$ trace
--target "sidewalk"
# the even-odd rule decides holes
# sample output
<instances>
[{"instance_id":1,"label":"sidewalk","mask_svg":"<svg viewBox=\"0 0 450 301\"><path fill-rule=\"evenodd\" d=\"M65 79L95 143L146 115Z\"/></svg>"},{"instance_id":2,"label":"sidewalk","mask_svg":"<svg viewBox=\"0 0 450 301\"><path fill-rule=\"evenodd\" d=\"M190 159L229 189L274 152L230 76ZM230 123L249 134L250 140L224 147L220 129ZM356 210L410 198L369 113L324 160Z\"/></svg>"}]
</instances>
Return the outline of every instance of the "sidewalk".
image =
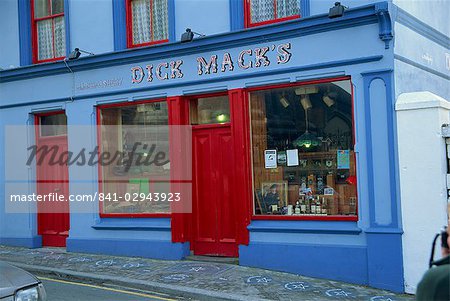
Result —
<instances>
[{"instance_id":1,"label":"sidewalk","mask_svg":"<svg viewBox=\"0 0 450 301\"><path fill-rule=\"evenodd\" d=\"M31 249L16 247L0 246L0 260L9 262L38 274L101 283L116 284L125 286L170 293L200 300L306 300L340 300L399 301L414 300L414 296L397 294L386 291L334 281L305 277L297 275L254 268L249 268L231 264L191 261L167 261L128 257L74 253L68 253L64 249L52 248Z\"/></svg>"}]
</instances>

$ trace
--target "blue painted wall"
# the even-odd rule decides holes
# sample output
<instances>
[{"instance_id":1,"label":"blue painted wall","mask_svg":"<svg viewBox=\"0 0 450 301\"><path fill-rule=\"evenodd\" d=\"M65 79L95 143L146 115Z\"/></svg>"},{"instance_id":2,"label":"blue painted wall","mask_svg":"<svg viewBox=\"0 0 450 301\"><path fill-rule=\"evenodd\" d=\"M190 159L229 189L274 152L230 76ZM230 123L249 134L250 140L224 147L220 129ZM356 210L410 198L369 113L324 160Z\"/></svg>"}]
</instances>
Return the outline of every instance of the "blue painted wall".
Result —
<instances>
[{"instance_id":1,"label":"blue painted wall","mask_svg":"<svg viewBox=\"0 0 450 301\"><path fill-rule=\"evenodd\" d=\"M398 2L399 7L394 7L395 33L396 31L395 48L395 68L396 72L395 81L395 90L396 98L400 93L423 91L429 91L450 101L450 87L449 83L450 77L450 46L449 29L446 12L449 8L448 1L444 9L443 1L415 1L417 6L411 6L409 2L403 1Z\"/></svg>"},{"instance_id":2,"label":"blue painted wall","mask_svg":"<svg viewBox=\"0 0 450 301\"><path fill-rule=\"evenodd\" d=\"M114 51L113 21L112 0L106 0L84 1L69 0L70 39L71 49L77 47L84 50L97 54Z\"/></svg>"},{"instance_id":3,"label":"blue painted wall","mask_svg":"<svg viewBox=\"0 0 450 301\"><path fill-rule=\"evenodd\" d=\"M450 28L448 18L449 3L448 0L417 0L413 1L409 0L393 0L394 4L420 20L425 23L448 36L450 35Z\"/></svg>"},{"instance_id":4,"label":"blue painted wall","mask_svg":"<svg viewBox=\"0 0 450 301\"><path fill-rule=\"evenodd\" d=\"M19 47L19 35L18 12L18 5L17 0L1 0L0 5L0 68L5 69L20 66Z\"/></svg>"},{"instance_id":5,"label":"blue painted wall","mask_svg":"<svg viewBox=\"0 0 450 301\"><path fill-rule=\"evenodd\" d=\"M205 0L174 0L175 10L175 29L176 27L175 35L177 40L180 40L181 34L184 33L186 28L191 28L193 31L207 35L211 35L230 31L230 5L229 0L217 0L213 1Z\"/></svg>"}]
</instances>

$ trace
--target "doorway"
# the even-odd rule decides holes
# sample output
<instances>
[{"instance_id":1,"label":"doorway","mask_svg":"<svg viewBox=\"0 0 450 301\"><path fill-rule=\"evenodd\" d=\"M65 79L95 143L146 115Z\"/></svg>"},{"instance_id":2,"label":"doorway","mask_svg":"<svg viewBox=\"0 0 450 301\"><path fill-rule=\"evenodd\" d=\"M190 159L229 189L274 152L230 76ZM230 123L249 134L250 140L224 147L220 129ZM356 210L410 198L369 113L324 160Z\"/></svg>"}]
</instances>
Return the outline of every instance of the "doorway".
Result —
<instances>
[{"instance_id":1,"label":"doorway","mask_svg":"<svg viewBox=\"0 0 450 301\"><path fill-rule=\"evenodd\" d=\"M232 136L228 96L214 96L195 99L191 100L190 111L190 117L192 126L193 176L193 237L191 242L194 255L200 255L234 257L238 257L236 209L238 205L234 196L233 187L234 161Z\"/></svg>"},{"instance_id":2,"label":"doorway","mask_svg":"<svg viewBox=\"0 0 450 301\"><path fill-rule=\"evenodd\" d=\"M39 114L35 116L36 136L36 141L37 149L50 150L46 156L43 151L36 154L37 188L37 194L47 198L48 201L44 201L38 202L37 212L38 234L42 236L42 246L65 247L70 225L69 202L65 201L50 201L51 198L56 199L63 198L67 201L69 192L68 181L68 165L57 162L61 155L68 150L67 133L67 118L64 112L53 112L51 113Z\"/></svg>"}]
</instances>

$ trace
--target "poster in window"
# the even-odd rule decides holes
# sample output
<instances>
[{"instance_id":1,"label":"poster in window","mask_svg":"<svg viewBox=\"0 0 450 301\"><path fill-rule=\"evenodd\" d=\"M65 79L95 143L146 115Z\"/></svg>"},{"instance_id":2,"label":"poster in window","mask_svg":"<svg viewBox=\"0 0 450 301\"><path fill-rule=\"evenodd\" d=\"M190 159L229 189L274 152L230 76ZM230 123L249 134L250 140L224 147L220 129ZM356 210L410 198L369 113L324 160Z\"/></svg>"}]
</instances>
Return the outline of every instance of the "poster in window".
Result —
<instances>
[{"instance_id":1,"label":"poster in window","mask_svg":"<svg viewBox=\"0 0 450 301\"><path fill-rule=\"evenodd\" d=\"M340 169L350 169L350 151L348 150L338 150L337 153L337 168Z\"/></svg>"},{"instance_id":2,"label":"poster in window","mask_svg":"<svg viewBox=\"0 0 450 301\"><path fill-rule=\"evenodd\" d=\"M262 182L262 197L264 206L268 212L272 212L274 208L287 206L287 195L288 197L287 183L285 180L280 182Z\"/></svg>"}]
</instances>

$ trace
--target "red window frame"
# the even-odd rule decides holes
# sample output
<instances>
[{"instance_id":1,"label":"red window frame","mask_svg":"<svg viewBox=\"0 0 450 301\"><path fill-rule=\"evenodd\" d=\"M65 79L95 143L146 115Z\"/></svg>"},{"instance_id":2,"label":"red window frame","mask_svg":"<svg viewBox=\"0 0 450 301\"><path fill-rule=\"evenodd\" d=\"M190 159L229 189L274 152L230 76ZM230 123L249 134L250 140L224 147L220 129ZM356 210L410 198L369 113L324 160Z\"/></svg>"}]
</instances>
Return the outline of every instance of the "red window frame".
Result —
<instances>
[{"instance_id":1,"label":"red window frame","mask_svg":"<svg viewBox=\"0 0 450 301\"><path fill-rule=\"evenodd\" d=\"M245 27L248 28L260 26L277 23L294 19L301 18L301 14L294 15L286 17L281 18L277 18L277 7L276 0L271 0L273 1L275 18L274 19L260 22L253 23L251 19L251 1L253 0L244 0L244 1Z\"/></svg>"},{"instance_id":2,"label":"red window frame","mask_svg":"<svg viewBox=\"0 0 450 301\"><path fill-rule=\"evenodd\" d=\"M250 215L252 220L296 220L319 221L359 221L359 216L358 211L359 203L358 188L356 188L356 194L357 200L355 205L356 207L356 214L351 216L332 215L328 216L298 216L276 215L255 215L254 211L255 205L253 181L254 176L253 173L253 159L251 159L251 164L252 168L251 175L251 188L252 194L250 210ZM331 82L349 80L351 83L351 78L349 75L340 77L306 81L299 83L282 84L259 87L254 87L246 89L247 93L280 88L293 87L297 87L305 85L328 83ZM352 144L355 145L356 133L354 115L354 95L353 84L351 84L352 110L352 123L353 139ZM356 179L358 179L358 169L356 165ZM249 124L251 124L251 119L249 115ZM251 133L250 131L250 144L251 142ZM250 103L246 104L250 106ZM353 156L356 156L355 152ZM253 156L251 152L251 157ZM357 164L356 159L355 164ZM248 97L249 101L250 97Z\"/></svg>"},{"instance_id":3,"label":"red window frame","mask_svg":"<svg viewBox=\"0 0 450 301\"><path fill-rule=\"evenodd\" d=\"M152 41L148 42L139 44L133 44L133 21L131 5L133 0L125 0L126 2L126 21L127 43L127 48L134 48L138 47L149 46L169 42L168 36L165 40ZM153 0L150 0L150 10L154 9L153 8ZM152 26L152 12L150 12L150 26ZM153 37L153 29L151 33Z\"/></svg>"},{"instance_id":4,"label":"red window frame","mask_svg":"<svg viewBox=\"0 0 450 301\"><path fill-rule=\"evenodd\" d=\"M169 102L165 99L155 99L153 100L145 100L133 102L132 103L126 102L110 104L98 105L96 108L97 139L98 153L98 157L101 152L102 141L101 132L101 110L104 109L122 107L128 107L141 104L147 104L152 103L165 102L168 106L169 111ZM116 217L125 218L170 218L172 214L170 213L104 213L103 210L102 202L99 202L99 214L100 218L112 218ZM98 192L101 193L103 192L102 166L98 163ZM170 111L169 113L169 125L170 123Z\"/></svg>"},{"instance_id":5,"label":"red window frame","mask_svg":"<svg viewBox=\"0 0 450 301\"><path fill-rule=\"evenodd\" d=\"M47 16L39 18L35 18L35 9L34 4L35 0L30 0L31 4L31 14L32 36L32 59L33 63L40 63L56 61L66 58L64 57L66 56L56 57L48 59L38 60L38 41L37 26L37 22L43 20L54 19L58 17L64 17L66 12L55 14L51 14ZM54 22L52 22L53 40L53 52L56 53L54 44L55 40L54 33ZM48 8L51 12L52 3L50 2L53 0L47 0L48 4ZM64 7L64 11L67 9Z\"/></svg>"}]
</instances>

